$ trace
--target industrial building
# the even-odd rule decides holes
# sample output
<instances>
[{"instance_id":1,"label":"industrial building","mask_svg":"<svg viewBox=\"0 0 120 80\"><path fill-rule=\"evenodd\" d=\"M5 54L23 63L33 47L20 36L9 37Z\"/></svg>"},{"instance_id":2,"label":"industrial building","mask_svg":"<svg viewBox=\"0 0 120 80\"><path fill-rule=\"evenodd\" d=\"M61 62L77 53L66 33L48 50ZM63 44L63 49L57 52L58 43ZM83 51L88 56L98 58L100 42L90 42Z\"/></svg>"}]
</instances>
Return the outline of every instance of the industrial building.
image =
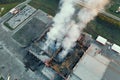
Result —
<instances>
[{"instance_id":1,"label":"industrial building","mask_svg":"<svg viewBox=\"0 0 120 80\"><path fill-rule=\"evenodd\" d=\"M73 70L73 74L77 76L76 77L80 78L82 80L90 80L88 79L93 80L119 80L120 78L120 76L117 75L120 75L119 73L120 69L119 68L119 64L118 64L110 59L102 55L101 54L101 49L95 44L91 44L91 45L86 51L84 54L84 55L79 61ZM70 80L69 78L68 80ZM75 80L77 80L76 78Z\"/></svg>"},{"instance_id":2,"label":"industrial building","mask_svg":"<svg viewBox=\"0 0 120 80\"><path fill-rule=\"evenodd\" d=\"M47 39L46 34L49 30L49 29L50 28L46 29L44 33L37 39L27 48L29 53L30 53L34 55L40 60L47 66L56 71L62 78L67 79L67 78L71 73L75 66L82 57L89 46L91 41L91 37L87 34L82 34L80 38L77 42L77 44L73 49L65 58L63 61L60 61L58 58L58 53L59 55L62 49L62 47L61 47L57 49L53 46L49 46L48 48L49 49L44 51L42 48L42 47L44 44L44 43L46 40Z\"/></svg>"},{"instance_id":3,"label":"industrial building","mask_svg":"<svg viewBox=\"0 0 120 80\"><path fill-rule=\"evenodd\" d=\"M101 54L105 53L103 52L101 47L100 46L104 46L103 47L106 45L101 45L99 46L100 42L97 43L99 44L92 43L91 45L91 37L86 34L82 34L80 38L77 42L77 44L74 48L73 51L70 52L62 62L59 62L59 59L57 57L58 53L59 55L62 48L61 47L58 49L57 50L52 47L48 47L50 48L46 51L45 52L42 48L42 46L47 38L46 35L46 33L49 29L42 34L42 36L32 43L28 49L29 52L34 55L43 62L45 66L54 71L61 77L61 80L89 80L91 77L91 80L103 80L107 79L109 80L113 80L113 77L116 77L115 80L119 80L120 77L118 76L117 76L119 71L120 71L118 67L119 67L119 64L115 61L113 61L109 58ZM52 76L54 76L54 73L48 71L46 74L43 69L42 73L48 77L50 79L52 79ZM58 80L54 78L53 80ZM113 73L109 72L112 71ZM45 70L47 70L46 68Z\"/></svg>"},{"instance_id":4,"label":"industrial building","mask_svg":"<svg viewBox=\"0 0 120 80\"><path fill-rule=\"evenodd\" d=\"M12 37L18 42L26 49L27 53L25 57L24 58L24 63L26 68L38 73L40 77L41 75L41 79L46 80L89 80L91 77L91 80L106 80L104 79L112 80L112 77L115 77L110 71L111 71L115 74L118 75L119 70L118 67L119 67L118 62L115 61L115 62L110 59L114 57L111 55L107 54L107 53L111 52L112 54L111 50L113 50L116 52L120 51L119 50L119 47L116 45L111 46L110 45L110 50L105 50L109 48L105 46L109 46L107 43L108 43L107 39L103 38L102 36L98 36L95 42L90 35L85 33L81 34L81 35L77 41L76 43L77 43L75 47L67 54L63 60L60 60L58 57L63 48L60 46L59 48L55 48L55 44L48 47L47 51L43 49L43 44L44 46L46 39L47 41L47 36L46 34L49 30L51 26L52 21L51 17L47 16L47 14L40 10L39 10L22 28L15 33L14 33ZM116 79L117 80L119 79L119 76L116 76ZM106 57L106 55L108 56L109 55L110 58ZM112 75L109 79L108 75L109 76ZM118 58L114 58L116 59L120 60ZM34 30L33 28L34 25Z\"/></svg>"}]
</instances>

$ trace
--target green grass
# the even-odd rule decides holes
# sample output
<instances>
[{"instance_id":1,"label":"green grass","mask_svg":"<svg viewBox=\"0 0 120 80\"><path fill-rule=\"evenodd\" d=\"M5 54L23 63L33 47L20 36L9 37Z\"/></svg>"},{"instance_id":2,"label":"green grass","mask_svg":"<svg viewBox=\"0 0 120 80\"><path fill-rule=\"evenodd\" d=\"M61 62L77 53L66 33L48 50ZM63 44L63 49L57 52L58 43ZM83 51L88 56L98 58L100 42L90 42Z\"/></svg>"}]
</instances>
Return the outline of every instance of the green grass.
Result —
<instances>
[{"instance_id":1,"label":"green grass","mask_svg":"<svg viewBox=\"0 0 120 80\"><path fill-rule=\"evenodd\" d=\"M6 22L4 22L4 25L10 29L11 30L15 30Z\"/></svg>"},{"instance_id":2,"label":"green grass","mask_svg":"<svg viewBox=\"0 0 120 80\"><path fill-rule=\"evenodd\" d=\"M3 8L4 8L4 11L0 14L0 18L2 16L14 7L18 5L20 3L18 2L14 3L4 4L0 4L0 9Z\"/></svg>"},{"instance_id":3,"label":"green grass","mask_svg":"<svg viewBox=\"0 0 120 80\"><path fill-rule=\"evenodd\" d=\"M1 76L0 79L0 80L4 80Z\"/></svg>"},{"instance_id":4,"label":"green grass","mask_svg":"<svg viewBox=\"0 0 120 80\"><path fill-rule=\"evenodd\" d=\"M59 0L32 0L29 4L35 8L38 9L40 9L49 14L53 16L54 16L58 8Z\"/></svg>"},{"instance_id":5,"label":"green grass","mask_svg":"<svg viewBox=\"0 0 120 80\"><path fill-rule=\"evenodd\" d=\"M104 21L97 17L96 20L90 22L84 30L86 32L92 35L94 39L99 35L100 35L106 38L107 40L108 38L108 41L115 43L119 45L120 45L120 28L117 26L111 23Z\"/></svg>"},{"instance_id":6,"label":"green grass","mask_svg":"<svg viewBox=\"0 0 120 80\"><path fill-rule=\"evenodd\" d=\"M120 17L120 13L116 13L116 10L117 12L119 5L120 7L120 1L118 0L114 0L112 1L111 2L111 6L110 4L109 8L106 9L106 11L118 17Z\"/></svg>"}]
</instances>

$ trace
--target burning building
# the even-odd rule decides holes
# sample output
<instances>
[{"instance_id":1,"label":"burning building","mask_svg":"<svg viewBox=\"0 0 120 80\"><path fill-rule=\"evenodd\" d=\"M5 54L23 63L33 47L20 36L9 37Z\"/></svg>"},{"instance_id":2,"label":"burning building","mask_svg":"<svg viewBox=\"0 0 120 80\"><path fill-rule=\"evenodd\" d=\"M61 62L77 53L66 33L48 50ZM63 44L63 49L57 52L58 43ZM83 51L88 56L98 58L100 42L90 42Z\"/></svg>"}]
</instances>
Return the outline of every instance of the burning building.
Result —
<instances>
[{"instance_id":1,"label":"burning building","mask_svg":"<svg viewBox=\"0 0 120 80\"><path fill-rule=\"evenodd\" d=\"M47 30L36 40L31 45L28 49L29 53L33 54L34 55L39 59L47 66L51 68L57 72L57 73L65 79L68 77L68 76L72 71L74 67L80 59L84 54L84 53L87 49L89 46L91 42L90 38L91 40L91 37L87 34L82 34L80 38L78 39L76 43L77 43L75 47L65 56L63 56L65 57L61 59L60 57L59 59L59 54L61 54L61 51L64 49L60 46L59 48L56 48L56 41L53 45L49 46L47 50L44 50L43 48L43 44L44 46L46 39L47 41L47 37L46 33L50 30L49 29L45 29Z\"/></svg>"},{"instance_id":2,"label":"burning building","mask_svg":"<svg viewBox=\"0 0 120 80\"><path fill-rule=\"evenodd\" d=\"M77 15L78 19L78 22L77 22L73 19L72 19L75 12L75 10L73 2L75 0L67 0L69 1L63 0L62 3L62 5L60 11L53 19L53 23L54 22L51 26L53 27L51 29L47 29L38 39L34 41L28 49L29 53L33 54L34 55L43 62L46 66L51 68L54 70L61 76L65 79L69 76L78 62L82 57L90 45L91 43L91 36L88 35L83 33L82 30L86 27L87 23L94 19L95 15L96 17L99 11L97 10L101 9L99 10L103 9L103 8L107 2L103 3L105 1L101 0L96 3L96 5L90 4L92 3L96 0L90 0L87 2L86 3L92 7L91 9L87 8L83 8L79 11ZM45 75L44 69L43 72ZM97 6L100 5L102 6ZM50 78L48 75L47 76ZM106 1L108 0L104 0ZM70 8L72 9L69 9ZM65 13L67 14L64 14Z\"/></svg>"}]
</instances>

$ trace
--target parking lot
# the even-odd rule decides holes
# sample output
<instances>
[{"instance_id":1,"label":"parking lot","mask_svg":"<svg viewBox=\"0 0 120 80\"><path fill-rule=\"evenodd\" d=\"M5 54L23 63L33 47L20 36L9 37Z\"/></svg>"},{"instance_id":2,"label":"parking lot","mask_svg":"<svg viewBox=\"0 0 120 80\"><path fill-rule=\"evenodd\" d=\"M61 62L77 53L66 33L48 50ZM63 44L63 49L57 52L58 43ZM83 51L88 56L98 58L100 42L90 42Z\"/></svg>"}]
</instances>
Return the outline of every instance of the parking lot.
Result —
<instances>
[{"instance_id":1,"label":"parking lot","mask_svg":"<svg viewBox=\"0 0 120 80\"><path fill-rule=\"evenodd\" d=\"M14 40L15 40L20 44L23 46L27 46L28 45L33 41L39 37L40 37L41 34L48 28L48 24L50 24L52 20L48 18L46 14L44 12L40 11L39 10L36 14L36 15L33 16L31 20L24 25L23 26L22 28L17 31L17 32L12 35L14 36L12 36Z\"/></svg>"},{"instance_id":2,"label":"parking lot","mask_svg":"<svg viewBox=\"0 0 120 80\"><path fill-rule=\"evenodd\" d=\"M11 18L11 19L6 22L12 29L14 29L26 19L36 11L36 9L28 5L26 7L17 14Z\"/></svg>"}]
</instances>

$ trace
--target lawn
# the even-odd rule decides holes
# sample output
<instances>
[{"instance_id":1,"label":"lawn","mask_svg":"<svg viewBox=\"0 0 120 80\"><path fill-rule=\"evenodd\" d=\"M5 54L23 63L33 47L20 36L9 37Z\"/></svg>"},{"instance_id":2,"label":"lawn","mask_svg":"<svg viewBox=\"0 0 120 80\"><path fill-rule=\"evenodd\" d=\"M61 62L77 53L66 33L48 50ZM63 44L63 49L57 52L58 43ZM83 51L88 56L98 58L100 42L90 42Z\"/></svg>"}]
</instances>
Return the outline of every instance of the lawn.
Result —
<instances>
[{"instance_id":1,"label":"lawn","mask_svg":"<svg viewBox=\"0 0 120 80\"><path fill-rule=\"evenodd\" d=\"M29 4L35 8L38 9L40 9L49 14L53 16L56 14L58 8L59 0L32 0Z\"/></svg>"},{"instance_id":2,"label":"lawn","mask_svg":"<svg viewBox=\"0 0 120 80\"><path fill-rule=\"evenodd\" d=\"M118 17L120 17L120 13L116 13L116 10L117 12L119 5L120 7L120 0L113 0L109 3L111 3L107 9L105 10L108 12Z\"/></svg>"},{"instance_id":3,"label":"lawn","mask_svg":"<svg viewBox=\"0 0 120 80\"><path fill-rule=\"evenodd\" d=\"M3 12L1 12L0 17L2 16L14 7L18 5L20 3L18 2L14 3L4 4L0 4L0 9L3 8L4 8Z\"/></svg>"},{"instance_id":4,"label":"lawn","mask_svg":"<svg viewBox=\"0 0 120 80\"><path fill-rule=\"evenodd\" d=\"M97 17L95 20L90 22L84 30L86 32L92 35L94 39L99 35L100 35L106 38L107 40L108 38L108 41L115 43L119 45L120 45L120 28L117 26L111 23L104 21Z\"/></svg>"},{"instance_id":5,"label":"lawn","mask_svg":"<svg viewBox=\"0 0 120 80\"><path fill-rule=\"evenodd\" d=\"M4 80L3 77L0 77L0 80Z\"/></svg>"}]
</instances>

